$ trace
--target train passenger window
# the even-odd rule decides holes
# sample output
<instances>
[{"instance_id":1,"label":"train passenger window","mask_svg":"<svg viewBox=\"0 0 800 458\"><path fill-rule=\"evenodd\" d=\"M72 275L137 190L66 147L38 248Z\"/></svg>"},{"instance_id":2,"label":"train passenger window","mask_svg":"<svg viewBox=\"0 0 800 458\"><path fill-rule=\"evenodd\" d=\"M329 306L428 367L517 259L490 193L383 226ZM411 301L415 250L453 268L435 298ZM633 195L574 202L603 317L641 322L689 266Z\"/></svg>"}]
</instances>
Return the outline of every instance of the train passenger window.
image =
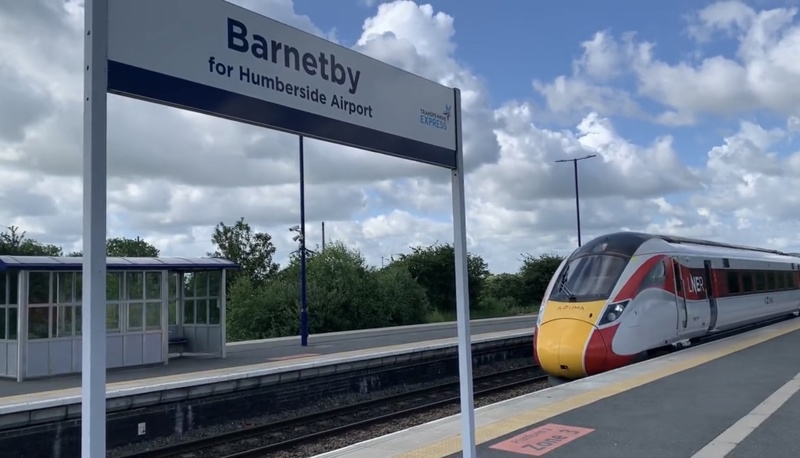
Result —
<instances>
[{"instance_id":1,"label":"train passenger window","mask_svg":"<svg viewBox=\"0 0 800 458\"><path fill-rule=\"evenodd\" d=\"M795 283L795 278L792 272L784 272L786 277L786 283L788 288L795 288L796 282Z\"/></svg>"},{"instance_id":2,"label":"train passenger window","mask_svg":"<svg viewBox=\"0 0 800 458\"><path fill-rule=\"evenodd\" d=\"M740 292L739 277L738 272L728 272L727 275L728 292L731 294L735 294Z\"/></svg>"},{"instance_id":3,"label":"train passenger window","mask_svg":"<svg viewBox=\"0 0 800 458\"><path fill-rule=\"evenodd\" d=\"M785 289L787 286L783 272L776 272L774 273L776 280L776 288L779 290Z\"/></svg>"},{"instance_id":4,"label":"train passenger window","mask_svg":"<svg viewBox=\"0 0 800 458\"><path fill-rule=\"evenodd\" d=\"M768 285L767 286L768 290L775 290L776 288L776 273L774 272L768 272L767 275L767 281Z\"/></svg>"},{"instance_id":5,"label":"train passenger window","mask_svg":"<svg viewBox=\"0 0 800 458\"><path fill-rule=\"evenodd\" d=\"M755 290L758 291L764 291L766 288L766 283L765 272L761 271L756 271L754 272L755 282Z\"/></svg>"},{"instance_id":6,"label":"train passenger window","mask_svg":"<svg viewBox=\"0 0 800 458\"><path fill-rule=\"evenodd\" d=\"M753 276L751 272L743 272L742 275L742 292L752 292L754 288L753 280Z\"/></svg>"}]
</instances>

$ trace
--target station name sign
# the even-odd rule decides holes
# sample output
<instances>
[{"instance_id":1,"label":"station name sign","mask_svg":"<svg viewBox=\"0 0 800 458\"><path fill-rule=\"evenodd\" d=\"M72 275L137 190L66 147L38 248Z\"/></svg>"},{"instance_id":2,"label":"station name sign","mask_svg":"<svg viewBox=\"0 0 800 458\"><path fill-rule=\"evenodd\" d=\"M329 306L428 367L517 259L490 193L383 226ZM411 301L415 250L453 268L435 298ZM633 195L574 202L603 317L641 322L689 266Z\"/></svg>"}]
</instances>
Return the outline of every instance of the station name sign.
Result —
<instances>
[{"instance_id":1,"label":"station name sign","mask_svg":"<svg viewBox=\"0 0 800 458\"><path fill-rule=\"evenodd\" d=\"M450 167L454 165L456 143L453 90L329 41L221 0L109 0L109 92L149 100L371 150Z\"/></svg>"}]
</instances>

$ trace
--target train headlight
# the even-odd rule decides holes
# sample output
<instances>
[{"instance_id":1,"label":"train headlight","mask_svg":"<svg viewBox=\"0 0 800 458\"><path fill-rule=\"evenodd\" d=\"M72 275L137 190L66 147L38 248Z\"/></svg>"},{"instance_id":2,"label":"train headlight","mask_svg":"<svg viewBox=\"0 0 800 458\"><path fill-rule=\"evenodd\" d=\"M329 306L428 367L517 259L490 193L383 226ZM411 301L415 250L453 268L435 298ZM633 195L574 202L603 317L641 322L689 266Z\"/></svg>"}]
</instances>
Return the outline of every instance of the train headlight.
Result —
<instances>
[{"instance_id":1,"label":"train headlight","mask_svg":"<svg viewBox=\"0 0 800 458\"><path fill-rule=\"evenodd\" d=\"M625 308L628 304L630 300L626 300L618 303L609 304L604 312L599 324L600 325L611 323L617 320L621 315Z\"/></svg>"}]
</instances>

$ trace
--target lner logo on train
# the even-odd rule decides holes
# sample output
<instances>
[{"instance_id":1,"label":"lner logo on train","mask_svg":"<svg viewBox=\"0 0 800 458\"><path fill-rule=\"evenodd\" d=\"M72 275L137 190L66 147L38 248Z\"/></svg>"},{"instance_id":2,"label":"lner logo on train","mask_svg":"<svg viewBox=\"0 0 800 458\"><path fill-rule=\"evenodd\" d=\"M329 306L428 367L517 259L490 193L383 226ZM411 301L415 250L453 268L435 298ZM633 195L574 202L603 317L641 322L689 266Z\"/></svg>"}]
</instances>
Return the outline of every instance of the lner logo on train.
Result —
<instances>
[{"instance_id":1,"label":"lner logo on train","mask_svg":"<svg viewBox=\"0 0 800 458\"><path fill-rule=\"evenodd\" d=\"M800 296L800 263L797 256L773 250L671 236L626 232L600 236L577 249L560 264L548 285L541 303L534 331L534 358L544 371L557 378L575 379L621 367L676 348L710 335L784 316L797 315Z\"/></svg>"}]
</instances>

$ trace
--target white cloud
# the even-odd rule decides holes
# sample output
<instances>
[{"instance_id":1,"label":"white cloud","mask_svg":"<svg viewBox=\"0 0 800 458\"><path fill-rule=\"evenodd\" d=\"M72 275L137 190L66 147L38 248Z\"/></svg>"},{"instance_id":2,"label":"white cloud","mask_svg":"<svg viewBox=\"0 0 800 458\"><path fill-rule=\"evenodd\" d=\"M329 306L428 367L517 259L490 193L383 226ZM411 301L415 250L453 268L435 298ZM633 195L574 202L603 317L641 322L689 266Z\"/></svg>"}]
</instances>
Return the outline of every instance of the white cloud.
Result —
<instances>
[{"instance_id":1,"label":"white cloud","mask_svg":"<svg viewBox=\"0 0 800 458\"><path fill-rule=\"evenodd\" d=\"M734 1L711 5L694 15L687 30L701 45L715 39L736 40L737 54L674 63L658 60L656 45L627 32L617 37L603 27L585 41L568 74L545 83L529 75L550 109L534 117L531 103L516 101L490 105L489 83L456 56L455 18L428 5L403 0L381 3L364 22L355 50L437 81L462 88L469 246L499 272L517 269L520 253L567 252L576 244L573 166L553 161L590 153L598 157L580 162L581 218L584 239L622 229L668 232L800 251L792 222L800 207L800 199L791 190L800 186L800 153L785 149L800 125L800 90L797 85L800 30L794 25L795 9L760 11ZM142 236L159 246L166 255L201 255L210 250L211 228L219 221L231 223L242 216L275 238L280 262L295 248L288 228L299 221L297 137L146 103L113 96L109 98L109 234ZM0 220L0 224L21 226L37 239L80 250L81 210L81 101L82 11L79 0L30 0L0 4ZM326 221L326 235L357 246L374 265L411 245L452 241L450 172L359 150L306 140L306 198L309 242L320 242L320 221ZM689 125L714 115L733 123L735 130L689 161L679 154L673 132L657 125L648 141L629 141L616 129L621 115L668 125ZM320 36L335 39L334 33L317 27L314 16L298 16L290 0L241 0L236 3ZM752 110L768 112L782 120L778 127L737 119ZM549 117L570 121L567 129L557 129L533 121ZM50 41L31 41L25 37L38 33ZM631 75L637 83L635 89L624 84ZM644 109L655 102L662 106L658 111Z\"/></svg>"}]
</instances>

